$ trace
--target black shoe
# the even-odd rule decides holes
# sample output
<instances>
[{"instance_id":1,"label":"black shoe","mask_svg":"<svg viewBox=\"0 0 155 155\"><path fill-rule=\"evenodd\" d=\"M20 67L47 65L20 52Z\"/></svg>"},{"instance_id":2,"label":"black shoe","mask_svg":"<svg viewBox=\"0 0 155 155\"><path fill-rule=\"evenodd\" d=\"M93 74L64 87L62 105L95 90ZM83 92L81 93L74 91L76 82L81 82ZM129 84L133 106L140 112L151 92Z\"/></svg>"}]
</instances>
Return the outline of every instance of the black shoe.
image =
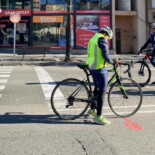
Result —
<instances>
[{"instance_id":1,"label":"black shoe","mask_svg":"<svg viewBox=\"0 0 155 155\"><path fill-rule=\"evenodd\" d=\"M155 81L151 83L153 84L154 85L155 85Z\"/></svg>"}]
</instances>

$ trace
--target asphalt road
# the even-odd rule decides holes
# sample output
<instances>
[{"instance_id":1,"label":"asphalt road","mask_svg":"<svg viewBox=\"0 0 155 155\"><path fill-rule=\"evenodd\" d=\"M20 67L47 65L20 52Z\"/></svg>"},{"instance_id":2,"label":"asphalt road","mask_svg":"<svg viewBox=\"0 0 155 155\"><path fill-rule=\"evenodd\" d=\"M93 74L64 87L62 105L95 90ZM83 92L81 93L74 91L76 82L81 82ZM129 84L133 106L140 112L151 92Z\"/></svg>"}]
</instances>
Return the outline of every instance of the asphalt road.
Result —
<instances>
[{"instance_id":1,"label":"asphalt road","mask_svg":"<svg viewBox=\"0 0 155 155\"><path fill-rule=\"evenodd\" d=\"M37 66L4 66L0 68L0 135L0 154L5 155L52 155L95 155L133 155L155 155L155 125L154 121L155 113L155 86L149 85L143 88L144 98L142 108L134 116L127 118L118 118L112 112L111 114L106 101L104 112L105 116L111 121L111 125L107 125L103 126L95 124L92 120L92 118L87 118L82 117L76 120L68 121L60 120L53 112L50 106L50 94L56 83L68 77L83 79L84 75L82 71L76 67L62 66L57 67L51 66L47 67ZM155 70L152 68L153 73L152 77L155 77Z\"/></svg>"}]
</instances>

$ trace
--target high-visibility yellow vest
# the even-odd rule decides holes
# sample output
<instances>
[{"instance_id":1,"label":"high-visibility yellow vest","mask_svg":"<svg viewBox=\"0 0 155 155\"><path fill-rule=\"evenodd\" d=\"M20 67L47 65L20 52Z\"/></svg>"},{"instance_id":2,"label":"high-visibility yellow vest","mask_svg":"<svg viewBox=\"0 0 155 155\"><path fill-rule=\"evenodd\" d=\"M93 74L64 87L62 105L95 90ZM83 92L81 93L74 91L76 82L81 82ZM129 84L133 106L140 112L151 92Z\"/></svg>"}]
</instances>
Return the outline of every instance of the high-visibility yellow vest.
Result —
<instances>
[{"instance_id":1,"label":"high-visibility yellow vest","mask_svg":"<svg viewBox=\"0 0 155 155\"><path fill-rule=\"evenodd\" d=\"M100 33L96 33L89 42L88 45L87 51L88 55L86 60L86 64L88 65L90 69L95 70L103 68L108 66L109 64L106 60L102 55L102 52L98 45L98 40L100 37L104 37L104 35Z\"/></svg>"}]
</instances>

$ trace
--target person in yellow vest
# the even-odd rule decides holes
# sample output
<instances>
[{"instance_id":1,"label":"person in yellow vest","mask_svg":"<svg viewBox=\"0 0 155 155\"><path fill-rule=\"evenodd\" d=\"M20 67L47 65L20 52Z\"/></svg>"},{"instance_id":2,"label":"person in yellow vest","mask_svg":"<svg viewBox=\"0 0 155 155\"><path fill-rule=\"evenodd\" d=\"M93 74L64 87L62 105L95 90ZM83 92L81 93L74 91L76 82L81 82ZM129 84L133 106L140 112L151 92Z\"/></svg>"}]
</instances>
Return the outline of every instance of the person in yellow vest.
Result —
<instances>
[{"instance_id":1,"label":"person in yellow vest","mask_svg":"<svg viewBox=\"0 0 155 155\"><path fill-rule=\"evenodd\" d=\"M90 40L88 44L87 51L88 55L86 59L86 64L88 65L90 73L92 74L94 85L95 85L94 94L96 102L96 105L95 103L91 104L91 109L86 113L89 115L95 116L93 120L98 124L104 125L105 124L110 124L111 122L106 119L102 114L102 110L104 102L104 100L107 88L108 78L108 65L111 64L115 64L116 62L117 61L113 61L109 54L108 39L112 39L113 35L113 33L110 27L106 26L103 26L100 31L93 36Z\"/></svg>"}]
</instances>

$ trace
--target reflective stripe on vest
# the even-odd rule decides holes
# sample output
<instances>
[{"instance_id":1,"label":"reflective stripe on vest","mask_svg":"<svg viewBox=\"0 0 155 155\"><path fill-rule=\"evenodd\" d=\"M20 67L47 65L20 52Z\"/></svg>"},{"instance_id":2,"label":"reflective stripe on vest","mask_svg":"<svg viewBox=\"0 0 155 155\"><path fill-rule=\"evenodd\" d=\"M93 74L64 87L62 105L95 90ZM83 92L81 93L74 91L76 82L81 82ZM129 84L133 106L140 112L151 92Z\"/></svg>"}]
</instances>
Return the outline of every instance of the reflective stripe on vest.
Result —
<instances>
[{"instance_id":1,"label":"reflective stripe on vest","mask_svg":"<svg viewBox=\"0 0 155 155\"><path fill-rule=\"evenodd\" d=\"M96 33L93 38L89 41L87 52L88 52L88 56L86 62L87 65L88 63L89 68L92 70L100 69L108 66L109 65L107 61L103 58L101 49L98 46L98 39L101 37L105 37L100 33Z\"/></svg>"}]
</instances>

